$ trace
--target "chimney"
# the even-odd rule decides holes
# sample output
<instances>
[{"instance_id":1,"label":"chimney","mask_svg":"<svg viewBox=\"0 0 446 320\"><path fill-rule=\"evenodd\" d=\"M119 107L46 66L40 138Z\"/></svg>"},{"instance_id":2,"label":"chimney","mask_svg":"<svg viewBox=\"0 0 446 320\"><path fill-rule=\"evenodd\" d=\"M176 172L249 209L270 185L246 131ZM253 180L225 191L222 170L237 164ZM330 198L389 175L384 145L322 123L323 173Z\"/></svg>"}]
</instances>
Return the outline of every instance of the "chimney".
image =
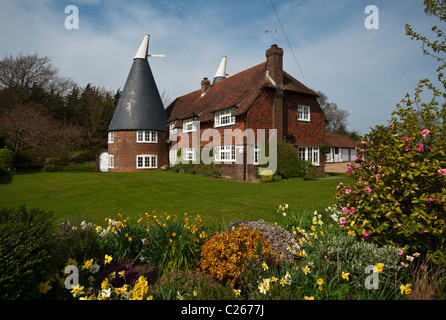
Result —
<instances>
[{"instance_id":1,"label":"chimney","mask_svg":"<svg viewBox=\"0 0 446 320\"><path fill-rule=\"evenodd\" d=\"M219 81L226 79L226 68L227 58L225 55L222 59L218 69L215 75L213 80L213 84Z\"/></svg>"},{"instance_id":2,"label":"chimney","mask_svg":"<svg viewBox=\"0 0 446 320\"><path fill-rule=\"evenodd\" d=\"M266 76L269 81L278 89L283 89L283 49L277 46L277 44L273 44L266 52L267 64L267 72Z\"/></svg>"},{"instance_id":3,"label":"chimney","mask_svg":"<svg viewBox=\"0 0 446 320\"><path fill-rule=\"evenodd\" d=\"M201 82L201 96L204 96L209 89L210 87L210 79L209 81L207 77L204 77L202 81Z\"/></svg>"},{"instance_id":4,"label":"chimney","mask_svg":"<svg viewBox=\"0 0 446 320\"><path fill-rule=\"evenodd\" d=\"M266 52L267 63L266 64L266 80L270 83L275 87L273 98L272 115L272 128L277 130L277 137L279 142L284 141L284 103L283 80L283 49L278 47L277 44L273 44Z\"/></svg>"}]
</instances>

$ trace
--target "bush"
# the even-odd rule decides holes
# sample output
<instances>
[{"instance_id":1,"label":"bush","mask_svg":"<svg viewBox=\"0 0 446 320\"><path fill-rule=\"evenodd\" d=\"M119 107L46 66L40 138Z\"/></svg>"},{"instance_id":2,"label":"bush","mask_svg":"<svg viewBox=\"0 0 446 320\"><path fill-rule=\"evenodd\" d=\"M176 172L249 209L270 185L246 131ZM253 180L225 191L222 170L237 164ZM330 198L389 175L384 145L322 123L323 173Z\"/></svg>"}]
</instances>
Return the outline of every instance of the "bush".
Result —
<instances>
[{"instance_id":1,"label":"bush","mask_svg":"<svg viewBox=\"0 0 446 320\"><path fill-rule=\"evenodd\" d=\"M15 170L14 169L14 153L10 150L5 147L6 148L0 149L0 170L11 171Z\"/></svg>"},{"instance_id":2,"label":"bush","mask_svg":"<svg viewBox=\"0 0 446 320\"><path fill-rule=\"evenodd\" d=\"M45 212L39 209L29 209L23 206L18 209L13 209L1 208L0 213L0 294L1 299L31 299L38 296L38 286L47 273L47 269L51 262L52 236L54 228L54 218L52 212Z\"/></svg>"},{"instance_id":3,"label":"bush","mask_svg":"<svg viewBox=\"0 0 446 320\"><path fill-rule=\"evenodd\" d=\"M52 252L56 268L59 269L69 258L74 259L77 261L84 261L92 257L98 257L103 256L104 253L100 244L98 235L93 224L84 221L78 222L71 222L64 220L58 223L57 228L53 236L54 240L57 245Z\"/></svg>"},{"instance_id":4,"label":"bush","mask_svg":"<svg viewBox=\"0 0 446 320\"><path fill-rule=\"evenodd\" d=\"M246 265L254 266L260 269L263 263L269 266L278 265L277 255L273 250L270 244L260 235L260 231L252 229L248 227L233 227L234 230L226 231L214 235L203 244L200 263L201 269L222 282L229 281L233 285L239 280Z\"/></svg>"},{"instance_id":5,"label":"bush","mask_svg":"<svg viewBox=\"0 0 446 320\"><path fill-rule=\"evenodd\" d=\"M446 215L446 146L444 125L437 121L442 114L433 107L426 106L420 111L409 106L405 108L399 107L394 113L389 126L378 126L365 136L358 146L358 158L349 168L356 183L352 185L339 185L336 199L345 214L340 220L340 225L353 231L367 240L383 245L390 244L412 252L421 252L438 262L446 262L446 238L444 234Z\"/></svg>"}]
</instances>

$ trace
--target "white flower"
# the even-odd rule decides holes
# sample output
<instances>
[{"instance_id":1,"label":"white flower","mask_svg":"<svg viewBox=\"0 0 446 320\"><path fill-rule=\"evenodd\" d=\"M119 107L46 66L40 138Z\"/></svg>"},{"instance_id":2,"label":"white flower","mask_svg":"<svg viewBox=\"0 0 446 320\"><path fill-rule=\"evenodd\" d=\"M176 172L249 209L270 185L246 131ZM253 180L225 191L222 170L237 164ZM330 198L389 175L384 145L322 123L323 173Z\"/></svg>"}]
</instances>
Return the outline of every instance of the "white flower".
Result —
<instances>
[{"instance_id":1,"label":"white flower","mask_svg":"<svg viewBox=\"0 0 446 320\"><path fill-rule=\"evenodd\" d=\"M100 267L100 265L99 265L95 263L94 263L90 269L89 272L93 274L95 274L99 271Z\"/></svg>"},{"instance_id":2,"label":"white flower","mask_svg":"<svg viewBox=\"0 0 446 320\"><path fill-rule=\"evenodd\" d=\"M102 289L101 293L101 297L104 298L109 298L111 293L111 288L107 288L109 289Z\"/></svg>"}]
</instances>

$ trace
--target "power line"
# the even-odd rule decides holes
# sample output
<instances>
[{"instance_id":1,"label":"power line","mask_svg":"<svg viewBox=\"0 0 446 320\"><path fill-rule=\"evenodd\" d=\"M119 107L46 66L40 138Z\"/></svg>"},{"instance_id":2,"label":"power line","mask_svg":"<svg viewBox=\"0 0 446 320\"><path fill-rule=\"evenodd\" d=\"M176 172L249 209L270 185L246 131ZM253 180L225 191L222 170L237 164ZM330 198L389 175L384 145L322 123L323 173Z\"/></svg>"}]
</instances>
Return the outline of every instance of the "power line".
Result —
<instances>
[{"instance_id":1,"label":"power line","mask_svg":"<svg viewBox=\"0 0 446 320\"><path fill-rule=\"evenodd\" d=\"M293 49L292 49L291 45L281 21L274 5L273 0L270 0L272 6L279 23L282 30L285 36L287 42L289 46L295 61L302 75L304 81L307 86L309 86L308 85L302 70L299 64Z\"/></svg>"}]
</instances>

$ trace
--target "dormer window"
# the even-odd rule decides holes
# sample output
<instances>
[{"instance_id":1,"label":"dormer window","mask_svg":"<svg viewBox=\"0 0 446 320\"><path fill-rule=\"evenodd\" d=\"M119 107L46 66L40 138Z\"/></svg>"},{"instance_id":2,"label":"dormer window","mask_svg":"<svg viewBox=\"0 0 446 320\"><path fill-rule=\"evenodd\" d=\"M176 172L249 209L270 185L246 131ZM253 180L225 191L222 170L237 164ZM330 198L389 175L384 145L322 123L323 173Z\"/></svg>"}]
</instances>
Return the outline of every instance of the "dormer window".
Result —
<instances>
[{"instance_id":1,"label":"dormer window","mask_svg":"<svg viewBox=\"0 0 446 320\"><path fill-rule=\"evenodd\" d=\"M232 116L232 114L234 110L234 108L230 108L232 109L228 109L221 111L215 113L215 127L219 127L224 126L231 125L235 124L235 116Z\"/></svg>"},{"instance_id":2,"label":"dormer window","mask_svg":"<svg viewBox=\"0 0 446 320\"><path fill-rule=\"evenodd\" d=\"M140 143L157 143L157 132L155 131L137 131L137 142Z\"/></svg>"},{"instance_id":3,"label":"dormer window","mask_svg":"<svg viewBox=\"0 0 446 320\"><path fill-rule=\"evenodd\" d=\"M195 126L193 118L182 121L184 122L183 123L183 132L189 132L196 131L196 124Z\"/></svg>"},{"instance_id":4,"label":"dormer window","mask_svg":"<svg viewBox=\"0 0 446 320\"><path fill-rule=\"evenodd\" d=\"M299 105L298 108L298 121L310 121L310 107L308 106Z\"/></svg>"}]
</instances>

